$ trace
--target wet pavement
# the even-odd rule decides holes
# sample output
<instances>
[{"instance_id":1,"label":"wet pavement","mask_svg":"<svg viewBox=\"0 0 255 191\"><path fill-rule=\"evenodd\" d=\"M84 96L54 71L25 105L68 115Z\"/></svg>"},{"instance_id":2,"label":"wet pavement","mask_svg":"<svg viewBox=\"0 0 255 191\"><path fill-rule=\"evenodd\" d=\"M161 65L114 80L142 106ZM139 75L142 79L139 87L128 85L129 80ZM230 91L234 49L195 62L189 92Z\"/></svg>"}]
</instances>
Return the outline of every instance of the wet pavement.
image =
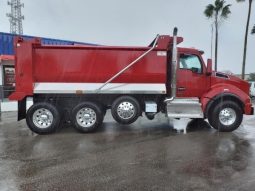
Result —
<instances>
[{"instance_id":1,"label":"wet pavement","mask_svg":"<svg viewBox=\"0 0 255 191\"><path fill-rule=\"evenodd\" d=\"M159 116L153 121L142 118L132 125L122 126L114 122L108 113L103 126L94 134L79 134L72 128L65 127L52 135L41 136L33 134L26 126L25 122L15 122L16 113L4 113L0 125L0 191L11 190L87 190L188 190L254 190L255 184L255 116L245 117L243 125L237 130L231 133L220 133L213 129L206 123L197 123L187 120L173 121L169 121ZM177 126L188 125L188 133L184 135L173 130L170 126Z\"/></svg>"}]
</instances>

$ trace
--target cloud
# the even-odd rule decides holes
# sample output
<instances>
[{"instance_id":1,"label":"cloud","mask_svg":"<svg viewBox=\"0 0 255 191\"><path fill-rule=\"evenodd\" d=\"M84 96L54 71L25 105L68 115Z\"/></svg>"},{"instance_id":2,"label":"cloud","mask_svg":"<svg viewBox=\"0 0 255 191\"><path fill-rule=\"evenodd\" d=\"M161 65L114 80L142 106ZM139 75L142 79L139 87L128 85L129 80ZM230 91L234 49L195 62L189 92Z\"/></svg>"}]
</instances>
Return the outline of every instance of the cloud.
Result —
<instances>
[{"instance_id":1,"label":"cloud","mask_svg":"<svg viewBox=\"0 0 255 191\"><path fill-rule=\"evenodd\" d=\"M25 19L23 23L25 34L55 38L111 45L133 45L144 46L150 43L157 33L164 34L171 34L175 25L179 28L179 34L184 37L184 43L180 46L195 47L205 51L208 58L210 55L211 21L204 17L203 12L206 5L213 1L207 0L194 1L188 0L160 0L156 1L136 0L109 0L105 1L99 0L77 0L73 1L67 0L32 0L21 0L25 5L23 12ZM240 73L242 60L244 32L247 15L247 8L248 3L238 3L234 0L227 1L232 4L232 13L229 19L223 23L220 29L219 56L219 70L229 70L235 73ZM255 35L249 37L249 44L247 58L247 72L255 72L254 58L255 40ZM0 30L7 32L9 31L9 25L8 20L5 14L10 11L8 6L6 6L4 0L0 0ZM254 13L251 19L251 24L255 22Z\"/></svg>"}]
</instances>

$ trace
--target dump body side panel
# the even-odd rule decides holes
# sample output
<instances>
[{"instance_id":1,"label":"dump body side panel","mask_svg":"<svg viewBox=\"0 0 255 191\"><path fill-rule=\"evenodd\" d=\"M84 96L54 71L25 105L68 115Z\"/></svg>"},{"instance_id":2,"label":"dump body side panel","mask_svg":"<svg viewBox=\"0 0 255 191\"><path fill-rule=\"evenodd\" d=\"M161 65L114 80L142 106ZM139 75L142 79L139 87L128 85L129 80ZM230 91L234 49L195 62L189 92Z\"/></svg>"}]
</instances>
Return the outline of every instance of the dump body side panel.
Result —
<instances>
[{"instance_id":1,"label":"dump body side panel","mask_svg":"<svg viewBox=\"0 0 255 191\"><path fill-rule=\"evenodd\" d=\"M26 41L22 39L17 39L15 43L15 48L16 54L15 58L16 78L16 91L8 98L12 100L21 100L28 96L33 96L34 92L34 85L37 83L104 83L128 65L146 52L152 48L150 47L121 47L99 46L49 46L41 45L41 42L37 39L30 41ZM166 84L166 72L167 54L168 46L171 41L170 36L160 36L158 43L156 48L111 82L112 83L143 83ZM179 42L183 41L180 37Z\"/></svg>"},{"instance_id":2,"label":"dump body side panel","mask_svg":"<svg viewBox=\"0 0 255 191\"><path fill-rule=\"evenodd\" d=\"M35 82L58 82L81 83L103 83L105 82L128 65L133 61L144 53L147 49L141 49L131 50L133 49L101 48L94 49L84 48L67 47L45 48L43 47L34 49L34 59L35 59L33 71ZM166 79L166 56L158 56L158 51L153 51L114 80L113 83L165 83Z\"/></svg>"}]
</instances>

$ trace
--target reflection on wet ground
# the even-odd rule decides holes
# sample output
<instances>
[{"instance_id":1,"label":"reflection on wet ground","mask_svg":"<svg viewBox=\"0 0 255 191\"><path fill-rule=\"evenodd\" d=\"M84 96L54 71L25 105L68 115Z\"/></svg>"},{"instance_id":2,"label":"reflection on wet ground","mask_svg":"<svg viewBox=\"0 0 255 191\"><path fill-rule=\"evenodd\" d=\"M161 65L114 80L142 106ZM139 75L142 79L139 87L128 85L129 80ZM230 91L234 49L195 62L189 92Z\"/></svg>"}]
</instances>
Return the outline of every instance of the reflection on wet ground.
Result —
<instances>
[{"instance_id":1,"label":"reflection on wet ground","mask_svg":"<svg viewBox=\"0 0 255 191\"><path fill-rule=\"evenodd\" d=\"M3 120L0 124L0 190L253 190L255 185L255 129L255 117L245 117L244 124L236 131L232 133L219 133L213 129L205 122L178 120L169 121L163 117L157 117L153 122L143 118L132 125L126 126L118 125L107 115L104 125L94 134L80 134L71 128L65 127L55 134L44 136L39 136L31 133L26 126L25 122L15 122L15 112L2 115ZM170 128L177 125L188 125L188 133L184 135Z\"/></svg>"}]
</instances>

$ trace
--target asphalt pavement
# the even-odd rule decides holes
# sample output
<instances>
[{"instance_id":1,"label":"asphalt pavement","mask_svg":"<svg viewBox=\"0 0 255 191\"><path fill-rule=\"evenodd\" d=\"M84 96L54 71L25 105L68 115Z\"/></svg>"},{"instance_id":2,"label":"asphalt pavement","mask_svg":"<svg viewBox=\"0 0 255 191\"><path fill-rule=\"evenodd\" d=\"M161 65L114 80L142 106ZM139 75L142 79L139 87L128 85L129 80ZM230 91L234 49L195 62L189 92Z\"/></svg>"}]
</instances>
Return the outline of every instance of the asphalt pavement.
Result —
<instances>
[{"instance_id":1,"label":"asphalt pavement","mask_svg":"<svg viewBox=\"0 0 255 191\"><path fill-rule=\"evenodd\" d=\"M71 127L64 127L56 133L51 135L41 136L31 133L24 121L16 122L16 113L2 113L2 122L0 122L0 191L31 190L48 190L52 191L59 190L132 190L213 190L254 190L255 186L255 116L246 116L243 125L237 130L231 133L220 133L213 129L206 123L198 123L186 120L177 120L169 121L163 116L157 116L154 121L150 121L143 117L133 124L128 126L117 125L108 113L103 125L97 132L90 134L79 134ZM172 126L188 126L187 134L175 131Z\"/></svg>"}]
</instances>

